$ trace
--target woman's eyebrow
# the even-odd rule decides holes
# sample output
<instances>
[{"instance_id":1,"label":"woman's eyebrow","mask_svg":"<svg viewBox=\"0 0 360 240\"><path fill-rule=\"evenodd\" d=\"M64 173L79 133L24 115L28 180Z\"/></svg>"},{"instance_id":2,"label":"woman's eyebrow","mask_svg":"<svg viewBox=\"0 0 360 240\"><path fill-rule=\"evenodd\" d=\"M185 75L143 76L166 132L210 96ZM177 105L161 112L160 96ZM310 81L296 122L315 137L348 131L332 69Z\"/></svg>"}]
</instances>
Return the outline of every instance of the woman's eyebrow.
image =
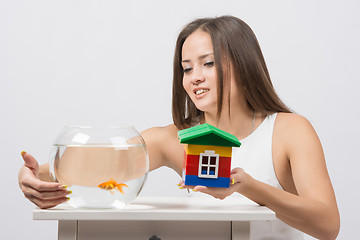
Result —
<instances>
[{"instance_id":1,"label":"woman's eyebrow","mask_svg":"<svg viewBox=\"0 0 360 240\"><path fill-rule=\"evenodd\" d=\"M209 56L210 55L215 55L212 53L208 53L203 55L202 55L197 58L200 60L201 60ZM182 60L182 62L191 62L191 60L190 60L184 59L186 60Z\"/></svg>"}]
</instances>

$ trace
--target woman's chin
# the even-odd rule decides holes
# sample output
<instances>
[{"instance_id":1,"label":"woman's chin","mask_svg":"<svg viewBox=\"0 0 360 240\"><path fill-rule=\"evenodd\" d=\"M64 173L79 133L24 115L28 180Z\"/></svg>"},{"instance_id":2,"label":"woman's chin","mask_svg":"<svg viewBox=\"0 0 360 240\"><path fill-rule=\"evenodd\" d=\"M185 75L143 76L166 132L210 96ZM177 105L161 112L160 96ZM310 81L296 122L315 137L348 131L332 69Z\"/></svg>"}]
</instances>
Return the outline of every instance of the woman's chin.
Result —
<instances>
[{"instance_id":1,"label":"woman's chin","mask_svg":"<svg viewBox=\"0 0 360 240\"><path fill-rule=\"evenodd\" d=\"M195 105L197 109L205 113L215 114L217 113L217 109L213 107L207 106L209 105L197 104L199 105Z\"/></svg>"}]
</instances>

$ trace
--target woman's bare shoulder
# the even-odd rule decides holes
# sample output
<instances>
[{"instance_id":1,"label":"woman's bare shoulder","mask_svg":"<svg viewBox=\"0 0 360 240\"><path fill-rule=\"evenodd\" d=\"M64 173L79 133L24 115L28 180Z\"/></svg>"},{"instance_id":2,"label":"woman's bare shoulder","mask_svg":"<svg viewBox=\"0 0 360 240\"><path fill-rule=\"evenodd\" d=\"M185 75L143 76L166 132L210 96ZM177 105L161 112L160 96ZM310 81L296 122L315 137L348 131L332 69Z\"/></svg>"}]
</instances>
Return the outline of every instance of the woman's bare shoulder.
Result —
<instances>
[{"instance_id":1,"label":"woman's bare shoulder","mask_svg":"<svg viewBox=\"0 0 360 240\"><path fill-rule=\"evenodd\" d=\"M298 114L292 113L279 113L276 119L274 129L274 137L277 137L277 140L284 144L284 145L291 149L295 149L301 146L303 147L306 142L306 144L310 143L315 144L319 146L319 140L316 132L309 120L303 116Z\"/></svg>"},{"instance_id":2,"label":"woman's bare shoulder","mask_svg":"<svg viewBox=\"0 0 360 240\"><path fill-rule=\"evenodd\" d=\"M309 134L313 134L315 131L312 125L308 119L301 115L294 113L278 113L275 123L275 127L274 131L284 136L288 136L288 137L295 134L301 136Z\"/></svg>"},{"instance_id":3,"label":"woman's bare shoulder","mask_svg":"<svg viewBox=\"0 0 360 240\"><path fill-rule=\"evenodd\" d=\"M291 127L305 125L309 125L310 123L305 117L299 114L295 113L284 113L282 112L277 114L276 122L281 124L284 127Z\"/></svg>"}]
</instances>

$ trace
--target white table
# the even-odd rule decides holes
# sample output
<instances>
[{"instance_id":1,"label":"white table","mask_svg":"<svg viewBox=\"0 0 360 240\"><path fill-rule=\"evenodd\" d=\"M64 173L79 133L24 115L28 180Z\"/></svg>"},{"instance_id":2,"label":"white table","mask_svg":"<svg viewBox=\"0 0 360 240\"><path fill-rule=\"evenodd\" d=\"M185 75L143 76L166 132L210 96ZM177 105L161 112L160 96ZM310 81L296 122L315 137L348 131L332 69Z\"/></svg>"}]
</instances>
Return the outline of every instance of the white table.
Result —
<instances>
[{"instance_id":1,"label":"white table","mask_svg":"<svg viewBox=\"0 0 360 240\"><path fill-rule=\"evenodd\" d=\"M113 240L117 239L136 240L145 240L149 239L156 240L181 240L185 239L190 240L207 240L232 239L237 240L250 238L250 221L275 221L275 213L266 207L257 205L241 198L228 198L224 200L219 200L211 198L191 197L141 197L136 200L125 208L120 210L116 209L73 209L65 204L48 210L34 209L33 216L34 220L59 220L58 240L91 240L100 239Z\"/></svg>"}]
</instances>

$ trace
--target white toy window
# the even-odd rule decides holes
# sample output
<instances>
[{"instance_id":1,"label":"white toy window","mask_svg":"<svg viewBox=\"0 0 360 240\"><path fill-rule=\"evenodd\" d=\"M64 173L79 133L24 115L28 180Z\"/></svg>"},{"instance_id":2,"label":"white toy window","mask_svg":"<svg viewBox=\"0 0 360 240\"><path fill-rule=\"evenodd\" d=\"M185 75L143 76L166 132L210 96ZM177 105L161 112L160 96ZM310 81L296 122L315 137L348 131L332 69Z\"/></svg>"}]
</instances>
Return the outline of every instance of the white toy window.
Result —
<instances>
[{"instance_id":1,"label":"white toy window","mask_svg":"<svg viewBox=\"0 0 360 240\"><path fill-rule=\"evenodd\" d=\"M204 178L218 178L219 158L219 154L215 154L215 151L204 150L206 151L204 153L200 153L199 166L198 176Z\"/></svg>"}]
</instances>

